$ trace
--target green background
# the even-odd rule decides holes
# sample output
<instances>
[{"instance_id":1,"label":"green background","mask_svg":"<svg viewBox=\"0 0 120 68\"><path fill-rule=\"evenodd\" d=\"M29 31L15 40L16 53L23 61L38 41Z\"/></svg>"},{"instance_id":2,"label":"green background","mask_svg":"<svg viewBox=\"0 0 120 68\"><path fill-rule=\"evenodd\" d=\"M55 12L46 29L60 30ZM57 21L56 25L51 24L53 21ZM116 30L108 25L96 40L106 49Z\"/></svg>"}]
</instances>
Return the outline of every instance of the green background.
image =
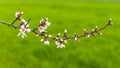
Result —
<instances>
[{"instance_id":1,"label":"green background","mask_svg":"<svg viewBox=\"0 0 120 68\"><path fill-rule=\"evenodd\" d=\"M43 0L45 1L39 0L9 0L0 0L0 20L2 20L11 23L15 18L15 12L18 11L23 11L24 13L23 18L27 20L31 17L30 26L32 28L37 27L40 19L48 17L50 22L51 22L51 26L47 29L49 34L55 35L60 32L61 33L63 33L64 29L67 29L70 36L74 36L73 35L75 31L78 35L79 34L83 33L83 29L85 28L89 31L97 25L99 26L97 27L101 27L103 26L108 22L109 18L112 18L113 20L114 25L102 31L104 35L100 36L93 37L87 38L83 38L78 42L72 41L74 40L68 41L69 42L66 44L66 48L61 49L57 49L55 44L54 41L50 40L50 45L46 46L41 42L40 41L42 37L36 37L36 35L32 33L27 33L28 37L24 39L17 37L19 30L2 24L0 24L0 68L120 68L120 31L119 33L120 27L120 4L119 0L99 0L101 1L95 0L64 0L50 0Z\"/></svg>"}]
</instances>

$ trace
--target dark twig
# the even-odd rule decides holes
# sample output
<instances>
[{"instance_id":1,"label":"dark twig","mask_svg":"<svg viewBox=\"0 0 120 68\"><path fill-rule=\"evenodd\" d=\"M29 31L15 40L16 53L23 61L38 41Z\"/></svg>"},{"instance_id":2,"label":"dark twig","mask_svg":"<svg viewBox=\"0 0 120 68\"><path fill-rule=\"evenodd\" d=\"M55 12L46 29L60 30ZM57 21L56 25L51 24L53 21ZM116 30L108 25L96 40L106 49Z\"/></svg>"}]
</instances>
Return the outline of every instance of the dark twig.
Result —
<instances>
[{"instance_id":1,"label":"dark twig","mask_svg":"<svg viewBox=\"0 0 120 68\"><path fill-rule=\"evenodd\" d=\"M18 19L17 18L10 24L13 25Z\"/></svg>"},{"instance_id":2,"label":"dark twig","mask_svg":"<svg viewBox=\"0 0 120 68\"><path fill-rule=\"evenodd\" d=\"M10 26L12 26L14 28L20 28L20 26L13 25L3 21L0 21L0 23Z\"/></svg>"}]
</instances>

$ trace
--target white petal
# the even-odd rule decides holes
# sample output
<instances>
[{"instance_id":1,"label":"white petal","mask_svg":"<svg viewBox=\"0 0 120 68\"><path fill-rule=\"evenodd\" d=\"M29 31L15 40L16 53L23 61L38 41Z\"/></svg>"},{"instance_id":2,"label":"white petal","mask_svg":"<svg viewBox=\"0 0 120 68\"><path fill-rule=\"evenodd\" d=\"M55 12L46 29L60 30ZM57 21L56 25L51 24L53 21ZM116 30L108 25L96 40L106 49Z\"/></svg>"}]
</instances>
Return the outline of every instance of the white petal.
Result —
<instances>
[{"instance_id":1,"label":"white petal","mask_svg":"<svg viewBox=\"0 0 120 68\"><path fill-rule=\"evenodd\" d=\"M46 24L44 28L43 26L43 29L47 29L48 26Z\"/></svg>"},{"instance_id":2,"label":"white petal","mask_svg":"<svg viewBox=\"0 0 120 68\"><path fill-rule=\"evenodd\" d=\"M48 18L45 19L48 20Z\"/></svg>"},{"instance_id":3,"label":"white petal","mask_svg":"<svg viewBox=\"0 0 120 68\"><path fill-rule=\"evenodd\" d=\"M101 31L99 34L102 35Z\"/></svg>"},{"instance_id":4,"label":"white petal","mask_svg":"<svg viewBox=\"0 0 120 68\"><path fill-rule=\"evenodd\" d=\"M47 22L47 26L50 26L51 23L49 22Z\"/></svg>"},{"instance_id":5,"label":"white petal","mask_svg":"<svg viewBox=\"0 0 120 68\"><path fill-rule=\"evenodd\" d=\"M68 43L66 42L68 41L64 40L65 43Z\"/></svg>"},{"instance_id":6,"label":"white petal","mask_svg":"<svg viewBox=\"0 0 120 68\"><path fill-rule=\"evenodd\" d=\"M57 48L60 48L58 45Z\"/></svg>"},{"instance_id":7,"label":"white petal","mask_svg":"<svg viewBox=\"0 0 120 68\"><path fill-rule=\"evenodd\" d=\"M64 32L67 33L67 29L65 29Z\"/></svg>"},{"instance_id":8,"label":"white petal","mask_svg":"<svg viewBox=\"0 0 120 68\"><path fill-rule=\"evenodd\" d=\"M39 40L42 42L45 40L43 39Z\"/></svg>"},{"instance_id":9,"label":"white petal","mask_svg":"<svg viewBox=\"0 0 120 68\"><path fill-rule=\"evenodd\" d=\"M56 47L59 48L65 48L65 45L64 44L60 44Z\"/></svg>"},{"instance_id":10,"label":"white petal","mask_svg":"<svg viewBox=\"0 0 120 68\"><path fill-rule=\"evenodd\" d=\"M22 18L20 21L24 23L25 23L25 20Z\"/></svg>"},{"instance_id":11,"label":"white petal","mask_svg":"<svg viewBox=\"0 0 120 68\"><path fill-rule=\"evenodd\" d=\"M87 35L87 38L91 37L89 36L91 35Z\"/></svg>"},{"instance_id":12,"label":"white petal","mask_svg":"<svg viewBox=\"0 0 120 68\"><path fill-rule=\"evenodd\" d=\"M65 45L63 44L62 43L60 47L62 48L65 48Z\"/></svg>"},{"instance_id":13,"label":"white petal","mask_svg":"<svg viewBox=\"0 0 120 68\"><path fill-rule=\"evenodd\" d=\"M22 36L26 36L27 38L27 35L23 32L21 32Z\"/></svg>"},{"instance_id":14,"label":"white petal","mask_svg":"<svg viewBox=\"0 0 120 68\"><path fill-rule=\"evenodd\" d=\"M60 43L56 41L55 42L55 43L58 47L60 44Z\"/></svg>"},{"instance_id":15,"label":"white petal","mask_svg":"<svg viewBox=\"0 0 120 68\"><path fill-rule=\"evenodd\" d=\"M43 20L42 18L40 21L40 24Z\"/></svg>"},{"instance_id":16,"label":"white petal","mask_svg":"<svg viewBox=\"0 0 120 68\"><path fill-rule=\"evenodd\" d=\"M60 39L60 41L65 41L62 39Z\"/></svg>"},{"instance_id":17,"label":"white petal","mask_svg":"<svg viewBox=\"0 0 120 68\"><path fill-rule=\"evenodd\" d=\"M20 36L23 38L26 36L22 35Z\"/></svg>"},{"instance_id":18,"label":"white petal","mask_svg":"<svg viewBox=\"0 0 120 68\"><path fill-rule=\"evenodd\" d=\"M21 35L21 32L20 32L16 35L19 36Z\"/></svg>"},{"instance_id":19,"label":"white petal","mask_svg":"<svg viewBox=\"0 0 120 68\"><path fill-rule=\"evenodd\" d=\"M16 12L15 15L16 18L18 18L19 12Z\"/></svg>"},{"instance_id":20,"label":"white petal","mask_svg":"<svg viewBox=\"0 0 120 68\"><path fill-rule=\"evenodd\" d=\"M39 31L41 32L45 32L45 30L43 29L41 30Z\"/></svg>"},{"instance_id":21,"label":"white petal","mask_svg":"<svg viewBox=\"0 0 120 68\"><path fill-rule=\"evenodd\" d=\"M23 12L20 13L23 14Z\"/></svg>"},{"instance_id":22,"label":"white petal","mask_svg":"<svg viewBox=\"0 0 120 68\"><path fill-rule=\"evenodd\" d=\"M75 37L75 41L79 40L77 39L79 38Z\"/></svg>"},{"instance_id":23,"label":"white petal","mask_svg":"<svg viewBox=\"0 0 120 68\"><path fill-rule=\"evenodd\" d=\"M56 37L57 40L60 38Z\"/></svg>"},{"instance_id":24,"label":"white petal","mask_svg":"<svg viewBox=\"0 0 120 68\"><path fill-rule=\"evenodd\" d=\"M108 19L111 20L112 20L112 18Z\"/></svg>"},{"instance_id":25,"label":"white petal","mask_svg":"<svg viewBox=\"0 0 120 68\"><path fill-rule=\"evenodd\" d=\"M23 29L26 27L23 25L20 26L22 30Z\"/></svg>"},{"instance_id":26,"label":"white petal","mask_svg":"<svg viewBox=\"0 0 120 68\"><path fill-rule=\"evenodd\" d=\"M26 23L28 22L24 22L24 25L28 24Z\"/></svg>"},{"instance_id":27,"label":"white petal","mask_svg":"<svg viewBox=\"0 0 120 68\"><path fill-rule=\"evenodd\" d=\"M98 26L94 27L97 28L98 28Z\"/></svg>"},{"instance_id":28,"label":"white petal","mask_svg":"<svg viewBox=\"0 0 120 68\"><path fill-rule=\"evenodd\" d=\"M50 37L52 37L52 35L47 36Z\"/></svg>"},{"instance_id":29,"label":"white petal","mask_svg":"<svg viewBox=\"0 0 120 68\"><path fill-rule=\"evenodd\" d=\"M29 27L29 24L27 24L26 27Z\"/></svg>"},{"instance_id":30,"label":"white petal","mask_svg":"<svg viewBox=\"0 0 120 68\"><path fill-rule=\"evenodd\" d=\"M45 45L49 45L50 44L49 41L45 41L44 43Z\"/></svg>"},{"instance_id":31,"label":"white petal","mask_svg":"<svg viewBox=\"0 0 120 68\"><path fill-rule=\"evenodd\" d=\"M58 33L58 36L60 36L60 33Z\"/></svg>"},{"instance_id":32,"label":"white petal","mask_svg":"<svg viewBox=\"0 0 120 68\"><path fill-rule=\"evenodd\" d=\"M42 33L40 32L45 32L45 29L42 29L38 28L39 32Z\"/></svg>"},{"instance_id":33,"label":"white petal","mask_svg":"<svg viewBox=\"0 0 120 68\"><path fill-rule=\"evenodd\" d=\"M31 30L30 29L26 29L26 32L30 32Z\"/></svg>"},{"instance_id":34,"label":"white petal","mask_svg":"<svg viewBox=\"0 0 120 68\"><path fill-rule=\"evenodd\" d=\"M20 32L22 32L22 29L19 29Z\"/></svg>"}]
</instances>

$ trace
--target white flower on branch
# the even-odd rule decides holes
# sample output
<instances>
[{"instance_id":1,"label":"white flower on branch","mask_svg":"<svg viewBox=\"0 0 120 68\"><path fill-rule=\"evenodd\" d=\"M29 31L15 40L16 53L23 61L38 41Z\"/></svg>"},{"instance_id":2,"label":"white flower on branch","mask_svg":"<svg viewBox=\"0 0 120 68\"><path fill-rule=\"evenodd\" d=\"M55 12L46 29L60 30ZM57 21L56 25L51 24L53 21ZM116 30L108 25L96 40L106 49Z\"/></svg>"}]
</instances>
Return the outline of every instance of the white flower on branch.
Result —
<instances>
[{"instance_id":1,"label":"white flower on branch","mask_svg":"<svg viewBox=\"0 0 120 68\"><path fill-rule=\"evenodd\" d=\"M90 36L90 34L88 34L87 37L88 39Z\"/></svg>"},{"instance_id":2,"label":"white flower on branch","mask_svg":"<svg viewBox=\"0 0 120 68\"><path fill-rule=\"evenodd\" d=\"M57 46L57 48L65 48L65 45L62 43L66 43L67 41L61 38L59 41L57 40L56 39L55 43Z\"/></svg>"},{"instance_id":3,"label":"white flower on branch","mask_svg":"<svg viewBox=\"0 0 120 68\"><path fill-rule=\"evenodd\" d=\"M65 45L57 41L55 41L55 43L57 46L57 48L65 48Z\"/></svg>"},{"instance_id":4,"label":"white flower on branch","mask_svg":"<svg viewBox=\"0 0 120 68\"><path fill-rule=\"evenodd\" d=\"M102 35L102 32L98 32L99 35Z\"/></svg>"},{"instance_id":5,"label":"white flower on branch","mask_svg":"<svg viewBox=\"0 0 120 68\"><path fill-rule=\"evenodd\" d=\"M17 36L21 36L23 39L26 35L27 38L27 36L23 30L21 28L20 31Z\"/></svg>"},{"instance_id":6,"label":"white flower on branch","mask_svg":"<svg viewBox=\"0 0 120 68\"><path fill-rule=\"evenodd\" d=\"M19 31L20 31L17 36L21 36L23 38L28 36L24 33L26 32L30 32L31 30L29 28L29 24L23 19L20 20L21 24Z\"/></svg>"},{"instance_id":7,"label":"white flower on branch","mask_svg":"<svg viewBox=\"0 0 120 68\"><path fill-rule=\"evenodd\" d=\"M49 38L52 38L52 35L48 35Z\"/></svg>"},{"instance_id":8,"label":"white flower on branch","mask_svg":"<svg viewBox=\"0 0 120 68\"><path fill-rule=\"evenodd\" d=\"M65 48L65 45L64 44L60 44L56 47L59 48Z\"/></svg>"},{"instance_id":9,"label":"white flower on branch","mask_svg":"<svg viewBox=\"0 0 120 68\"><path fill-rule=\"evenodd\" d=\"M65 28L64 33L67 33L67 29L66 30Z\"/></svg>"},{"instance_id":10,"label":"white flower on branch","mask_svg":"<svg viewBox=\"0 0 120 68\"><path fill-rule=\"evenodd\" d=\"M77 34L75 32L74 35L74 40L77 41L79 40L79 38Z\"/></svg>"},{"instance_id":11,"label":"white flower on branch","mask_svg":"<svg viewBox=\"0 0 120 68\"><path fill-rule=\"evenodd\" d=\"M108 24L109 25L113 25L112 18L110 18Z\"/></svg>"},{"instance_id":12,"label":"white flower on branch","mask_svg":"<svg viewBox=\"0 0 120 68\"><path fill-rule=\"evenodd\" d=\"M43 38L45 39L41 39L41 42L44 42L45 45L49 45L50 43L47 39Z\"/></svg>"},{"instance_id":13,"label":"white flower on branch","mask_svg":"<svg viewBox=\"0 0 120 68\"><path fill-rule=\"evenodd\" d=\"M94 27L97 29L98 29L98 26Z\"/></svg>"},{"instance_id":14,"label":"white flower on branch","mask_svg":"<svg viewBox=\"0 0 120 68\"><path fill-rule=\"evenodd\" d=\"M49 45L51 43L47 40L49 39L44 39L46 38L42 39L41 38L41 42L44 42L45 45Z\"/></svg>"},{"instance_id":15,"label":"white flower on branch","mask_svg":"<svg viewBox=\"0 0 120 68\"><path fill-rule=\"evenodd\" d=\"M50 44L48 40L46 41L44 41L45 46L46 45L49 45Z\"/></svg>"},{"instance_id":16,"label":"white flower on branch","mask_svg":"<svg viewBox=\"0 0 120 68\"><path fill-rule=\"evenodd\" d=\"M20 21L22 24L27 24L27 22L22 18Z\"/></svg>"},{"instance_id":17,"label":"white flower on branch","mask_svg":"<svg viewBox=\"0 0 120 68\"><path fill-rule=\"evenodd\" d=\"M86 29L83 29L84 35L87 36L88 39L91 35L89 32L88 33Z\"/></svg>"},{"instance_id":18,"label":"white flower on branch","mask_svg":"<svg viewBox=\"0 0 120 68\"><path fill-rule=\"evenodd\" d=\"M49 19L48 18L40 20L40 23L38 29L40 33L45 32L48 26L50 26L51 23L47 20Z\"/></svg>"},{"instance_id":19,"label":"white flower on branch","mask_svg":"<svg viewBox=\"0 0 120 68\"><path fill-rule=\"evenodd\" d=\"M24 33L26 32L30 32L30 29L26 28L23 28L23 26L20 27L22 28L18 30L20 31L17 36L21 36L23 38L28 36Z\"/></svg>"},{"instance_id":20,"label":"white flower on branch","mask_svg":"<svg viewBox=\"0 0 120 68\"><path fill-rule=\"evenodd\" d=\"M16 11L15 16L18 20L20 17L23 13L24 12L17 12Z\"/></svg>"},{"instance_id":21,"label":"white flower on branch","mask_svg":"<svg viewBox=\"0 0 120 68\"><path fill-rule=\"evenodd\" d=\"M47 35L47 33L44 37L44 38L41 39L41 42L44 42L45 45L49 45L51 43L48 41L49 40L47 39L52 37L52 35Z\"/></svg>"}]
</instances>

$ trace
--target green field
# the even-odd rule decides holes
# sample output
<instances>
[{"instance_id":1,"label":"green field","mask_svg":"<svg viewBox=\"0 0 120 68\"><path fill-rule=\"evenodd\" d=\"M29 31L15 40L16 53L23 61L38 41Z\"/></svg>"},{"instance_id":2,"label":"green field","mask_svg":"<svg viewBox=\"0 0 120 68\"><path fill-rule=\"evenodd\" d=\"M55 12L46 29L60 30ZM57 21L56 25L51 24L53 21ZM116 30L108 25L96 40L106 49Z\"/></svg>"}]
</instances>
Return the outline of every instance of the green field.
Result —
<instances>
[{"instance_id":1,"label":"green field","mask_svg":"<svg viewBox=\"0 0 120 68\"><path fill-rule=\"evenodd\" d=\"M37 37L32 33L28 33L28 37L24 39L17 37L19 30L17 29L0 24L0 68L120 68L120 36L119 38L120 32L119 33L120 27L120 5L119 1L115 0L115 1L104 0L100 1L92 0L93 1L87 0L83 1L75 0L68 0L64 1L64 0L58 2L53 0L48 2L47 0L46 1L32 0L28 1L20 0L22 1L18 1L10 0L12 1L5 0L4 2L0 0L0 20L3 20L10 23L15 19L14 15L16 11L23 11L24 13L23 17L27 20L31 17L30 26L32 28L37 27L40 19L48 17L50 22L51 22L51 26L49 27L48 28L48 33L53 35L55 36L58 32L63 33L64 29L68 29L68 34L72 36L75 32L79 34L81 34L82 33L84 28L88 30L90 30L96 26L101 27L105 25L108 21L110 17L111 19L112 17L114 25L102 31L104 35L100 36L93 37L87 38L83 38L78 42L72 41L72 40L67 42L69 43L65 44L66 48L61 49L57 49L55 44L54 41L50 40L51 42L50 46L46 46L39 40L43 37Z\"/></svg>"}]
</instances>

